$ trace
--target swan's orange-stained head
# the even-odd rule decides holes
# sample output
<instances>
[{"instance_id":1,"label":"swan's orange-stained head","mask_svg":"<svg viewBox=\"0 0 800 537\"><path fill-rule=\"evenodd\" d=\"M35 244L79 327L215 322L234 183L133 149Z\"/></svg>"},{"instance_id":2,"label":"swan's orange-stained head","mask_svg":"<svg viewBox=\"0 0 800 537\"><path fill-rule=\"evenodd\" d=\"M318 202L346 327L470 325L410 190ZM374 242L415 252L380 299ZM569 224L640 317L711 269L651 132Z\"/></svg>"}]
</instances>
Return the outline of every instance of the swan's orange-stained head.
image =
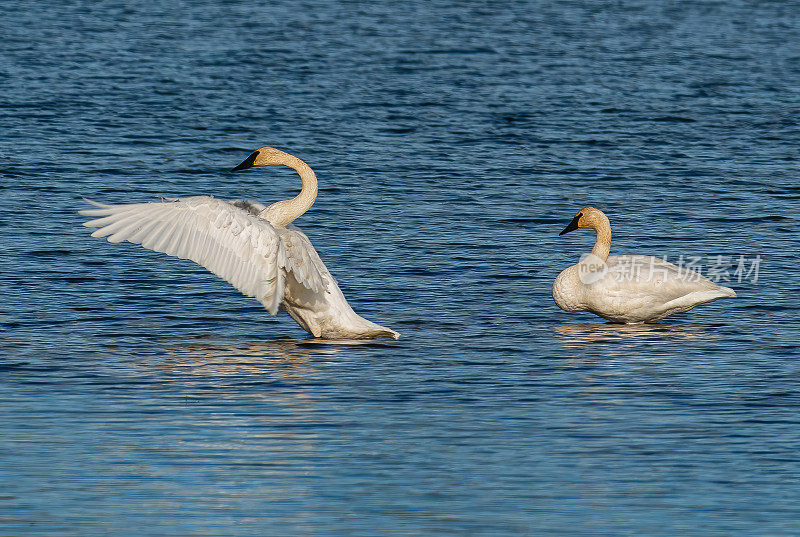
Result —
<instances>
[{"instance_id":1,"label":"swan's orange-stained head","mask_svg":"<svg viewBox=\"0 0 800 537\"><path fill-rule=\"evenodd\" d=\"M284 164L291 156L284 152L269 146L263 146L252 153L242 162L230 171L237 171L259 166L267 166L271 165Z\"/></svg>"},{"instance_id":2,"label":"swan's orange-stained head","mask_svg":"<svg viewBox=\"0 0 800 537\"><path fill-rule=\"evenodd\" d=\"M609 221L605 214L600 210L594 207L588 206L580 210L573 219L558 235L562 235L580 228L588 228L599 229L603 227L609 227Z\"/></svg>"}]
</instances>

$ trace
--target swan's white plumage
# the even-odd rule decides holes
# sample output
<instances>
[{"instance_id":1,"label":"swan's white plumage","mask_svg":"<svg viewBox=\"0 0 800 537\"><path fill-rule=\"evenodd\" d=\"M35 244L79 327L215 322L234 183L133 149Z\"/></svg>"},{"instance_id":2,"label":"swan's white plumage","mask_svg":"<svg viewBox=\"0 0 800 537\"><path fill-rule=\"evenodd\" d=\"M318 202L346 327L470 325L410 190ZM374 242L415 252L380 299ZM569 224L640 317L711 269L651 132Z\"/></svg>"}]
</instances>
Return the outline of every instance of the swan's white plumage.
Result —
<instances>
[{"instance_id":1,"label":"swan's white plumage","mask_svg":"<svg viewBox=\"0 0 800 537\"><path fill-rule=\"evenodd\" d=\"M272 314L276 313L283 297L285 277L280 269L287 265L285 250L278 233L272 225L224 201L209 196L196 196L145 203L108 205L86 200L97 208L79 211L83 215L97 218L86 222L84 226L98 228L92 233L92 237L105 237L112 243L127 241L161 253L194 261L230 283L244 295L257 298ZM298 275L298 281L305 281L304 275Z\"/></svg>"},{"instance_id":2,"label":"swan's white plumage","mask_svg":"<svg viewBox=\"0 0 800 537\"><path fill-rule=\"evenodd\" d=\"M568 312L588 311L611 321L627 323L656 322L672 314L685 312L698 305L727 297L735 297L736 293L732 289L718 285L700 274L685 267L680 267L656 257L641 255L608 256L611 239L610 225L603 212L591 207L583 208L563 233L578 228L594 228L597 232L597 240L590 256L578 263L562 271L554 282L552 292L556 305Z\"/></svg>"},{"instance_id":3,"label":"swan's white plumage","mask_svg":"<svg viewBox=\"0 0 800 537\"><path fill-rule=\"evenodd\" d=\"M282 259L281 268L292 273L299 283L308 289L317 293L324 293L333 279L307 236L294 226L289 226L285 228L277 228L280 237L287 254Z\"/></svg>"},{"instance_id":4,"label":"swan's white plumage","mask_svg":"<svg viewBox=\"0 0 800 537\"><path fill-rule=\"evenodd\" d=\"M581 278L580 263L562 271L553 286L553 295L557 304L567 312L588 311L611 321L627 323L656 322L672 314L685 312L698 305L722 298L736 296L733 290L718 285L697 273L651 256L637 255L623 255L607 257L603 276L596 280L592 277Z\"/></svg>"},{"instance_id":5,"label":"swan's white plumage","mask_svg":"<svg viewBox=\"0 0 800 537\"><path fill-rule=\"evenodd\" d=\"M95 218L83 224L98 229L92 233L92 237L106 237L109 242L127 241L168 255L192 260L230 283L245 295L255 297L274 315L281 306L306 330L315 336L331 339L363 339L381 337L400 338L398 333L361 317L354 312L308 238L299 230L289 224L312 206L317 194L316 176L308 165L298 158L270 147L261 147L233 171L255 166L286 165L298 172L302 181L302 191L293 199L276 202L268 207L253 200L235 200L228 202L207 196L166 199L160 202L108 205L86 200L96 208L79 211L83 215Z\"/></svg>"}]
</instances>

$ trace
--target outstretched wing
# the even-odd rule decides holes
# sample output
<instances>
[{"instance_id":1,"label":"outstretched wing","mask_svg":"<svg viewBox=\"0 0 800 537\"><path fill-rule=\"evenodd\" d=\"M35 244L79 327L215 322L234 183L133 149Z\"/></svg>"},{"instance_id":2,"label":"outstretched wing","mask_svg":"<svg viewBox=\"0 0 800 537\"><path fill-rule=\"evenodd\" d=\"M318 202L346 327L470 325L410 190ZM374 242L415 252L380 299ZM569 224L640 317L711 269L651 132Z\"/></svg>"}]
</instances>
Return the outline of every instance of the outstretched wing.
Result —
<instances>
[{"instance_id":1,"label":"outstretched wing","mask_svg":"<svg viewBox=\"0 0 800 537\"><path fill-rule=\"evenodd\" d=\"M277 229L283 243L286 254L283 259L281 265L286 271L292 273L295 280L307 289L319 294L324 294L335 282L313 246L307 236L294 226Z\"/></svg>"},{"instance_id":2,"label":"outstretched wing","mask_svg":"<svg viewBox=\"0 0 800 537\"><path fill-rule=\"evenodd\" d=\"M230 203L207 196L197 196L147 203L108 205L86 200L97 208L81 210L80 214L96 218L82 225L97 228L92 237L105 237L112 243L127 241L169 255L194 261L230 283L241 292L260 301L272 315L276 313L284 294L285 276L282 268L285 263L285 251L277 231L270 223Z\"/></svg>"}]
</instances>

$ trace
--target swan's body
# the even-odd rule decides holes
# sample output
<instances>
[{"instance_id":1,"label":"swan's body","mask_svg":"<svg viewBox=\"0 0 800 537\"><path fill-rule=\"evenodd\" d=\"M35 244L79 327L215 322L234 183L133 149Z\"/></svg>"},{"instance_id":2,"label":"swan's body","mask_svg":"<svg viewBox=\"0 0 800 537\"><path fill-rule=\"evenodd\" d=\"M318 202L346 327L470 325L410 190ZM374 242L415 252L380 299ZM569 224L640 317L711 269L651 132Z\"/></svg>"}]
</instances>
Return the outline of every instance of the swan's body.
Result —
<instances>
[{"instance_id":1,"label":"swan's body","mask_svg":"<svg viewBox=\"0 0 800 537\"><path fill-rule=\"evenodd\" d=\"M318 191L316 176L309 166L300 159L271 147L261 147L233 171L255 166L286 165L296 170L302 179L302 191L295 198L276 202L268 207L251 200L224 201L208 196L198 196L165 200L161 202L113 205L88 202L98 208L82 210L81 215L96 217L83 225L97 228L92 237L107 237L109 242L127 241L168 255L192 260L229 282L241 292L259 300L273 316L281 306L304 329L316 337L331 339L368 339L380 337L399 338L399 333L366 320L355 313L305 234L289 224L312 207Z\"/></svg>"},{"instance_id":2,"label":"swan's body","mask_svg":"<svg viewBox=\"0 0 800 537\"><path fill-rule=\"evenodd\" d=\"M613 322L628 323L657 322L670 315L687 311L698 305L723 298L737 296L732 289L718 285L698 273L651 256L635 255L609 256L611 237L610 223L603 212L591 206L581 210L561 234L580 228L594 228L598 236L592 252L578 263L562 271L554 282L552 290L554 300L561 309L570 312L588 311Z\"/></svg>"}]
</instances>

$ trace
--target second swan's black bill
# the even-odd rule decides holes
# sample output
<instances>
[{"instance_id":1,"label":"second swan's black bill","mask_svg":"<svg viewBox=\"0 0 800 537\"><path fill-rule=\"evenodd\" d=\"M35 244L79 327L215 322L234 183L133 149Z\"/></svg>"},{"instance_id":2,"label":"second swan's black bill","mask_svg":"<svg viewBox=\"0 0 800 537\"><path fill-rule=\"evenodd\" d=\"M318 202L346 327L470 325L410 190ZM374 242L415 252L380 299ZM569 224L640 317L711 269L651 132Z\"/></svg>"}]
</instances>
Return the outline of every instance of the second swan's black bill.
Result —
<instances>
[{"instance_id":1,"label":"second swan's black bill","mask_svg":"<svg viewBox=\"0 0 800 537\"><path fill-rule=\"evenodd\" d=\"M582 215L582 213L578 213L573 219L559 234L559 236L563 235L571 231L578 229L578 222Z\"/></svg>"}]
</instances>

